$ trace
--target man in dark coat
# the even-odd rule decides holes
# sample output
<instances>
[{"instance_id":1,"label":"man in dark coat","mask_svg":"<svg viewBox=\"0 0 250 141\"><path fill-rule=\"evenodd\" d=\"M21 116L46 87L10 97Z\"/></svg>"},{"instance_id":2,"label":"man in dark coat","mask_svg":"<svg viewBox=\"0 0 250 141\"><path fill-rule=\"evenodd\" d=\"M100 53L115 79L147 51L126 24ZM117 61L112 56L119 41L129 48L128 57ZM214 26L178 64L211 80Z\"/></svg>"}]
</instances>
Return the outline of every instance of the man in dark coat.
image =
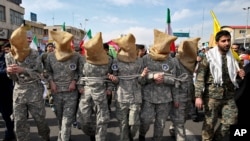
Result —
<instances>
[{"instance_id":1,"label":"man in dark coat","mask_svg":"<svg viewBox=\"0 0 250 141\"><path fill-rule=\"evenodd\" d=\"M12 115L13 109L12 101L13 93L13 84L12 80L7 77L6 69L5 54L4 48L8 46L10 47L10 46L9 42L1 47L0 54L0 111L4 120L6 125L6 129L5 134L4 141L8 141L15 138L14 131L14 123L10 116Z\"/></svg>"},{"instance_id":2,"label":"man in dark coat","mask_svg":"<svg viewBox=\"0 0 250 141\"><path fill-rule=\"evenodd\" d=\"M248 63L244 68L246 76L245 74L245 76L240 83L240 87L239 88L236 92L236 104L238 108L238 124L241 125L250 125L250 115L248 114L247 113L246 108L249 102L248 96L246 95L249 95L250 89L249 85L250 83L250 63Z\"/></svg>"}]
</instances>

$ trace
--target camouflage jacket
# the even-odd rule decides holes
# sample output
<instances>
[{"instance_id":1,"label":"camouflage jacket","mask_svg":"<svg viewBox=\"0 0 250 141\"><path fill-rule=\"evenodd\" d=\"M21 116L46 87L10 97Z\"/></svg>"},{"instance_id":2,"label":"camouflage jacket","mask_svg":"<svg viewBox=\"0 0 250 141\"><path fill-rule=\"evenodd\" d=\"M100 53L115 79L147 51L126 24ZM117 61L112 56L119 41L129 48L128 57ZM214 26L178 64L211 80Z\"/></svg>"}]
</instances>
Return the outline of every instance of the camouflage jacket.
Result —
<instances>
[{"instance_id":1,"label":"camouflage jacket","mask_svg":"<svg viewBox=\"0 0 250 141\"><path fill-rule=\"evenodd\" d=\"M143 59L139 58L134 62L128 63L126 62L122 62L116 59L114 59L112 66L113 74L117 76L118 76L117 90L117 94L115 95L116 99L118 102L127 103L140 103L142 102L141 91L141 85L139 81L141 76L140 75L143 69L142 68L142 60ZM136 76L132 77L134 76L132 75L138 75ZM119 77L120 75L120 79ZM124 75L124 79L123 77Z\"/></svg>"},{"instance_id":2,"label":"camouflage jacket","mask_svg":"<svg viewBox=\"0 0 250 141\"><path fill-rule=\"evenodd\" d=\"M193 76L193 72L191 72L185 68L177 58L173 58L177 60L176 64L178 64L177 67L177 78L181 79L183 80L180 85L179 90L179 97L180 101L188 101L194 99L194 89ZM183 77L179 77L182 75L183 75Z\"/></svg>"},{"instance_id":3,"label":"camouflage jacket","mask_svg":"<svg viewBox=\"0 0 250 141\"><path fill-rule=\"evenodd\" d=\"M80 77L82 76L82 72L81 72L83 65L84 61L82 56L79 53L75 52L74 51L74 55L71 58L67 60L62 62L57 60L54 52L50 52L47 57L47 61L45 69L47 70L48 76L48 81L53 80L57 86L57 91L59 92L68 91L68 88L71 82L74 80L77 82L79 78Z\"/></svg>"},{"instance_id":4,"label":"camouflage jacket","mask_svg":"<svg viewBox=\"0 0 250 141\"><path fill-rule=\"evenodd\" d=\"M112 61L111 57L109 60L109 63L105 65L96 65L88 63L89 62L84 63L83 69L81 70L83 75L83 77L79 78L78 83L78 88L80 89L84 89L84 95L92 95L92 97L94 100L103 101L105 98L106 100L106 94L104 97L105 92L107 89L112 90L113 88L113 84L108 80L107 75L108 73L112 73L111 67Z\"/></svg>"},{"instance_id":5,"label":"camouflage jacket","mask_svg":"<svg viewBox=\"0 0 250 141\"><path fill-rule=\"evenodd\" d=\"M207 60L206 55L201 62L200 61L199 66L197 72L197 77L195 85L195 97L209 98L220 99L226 99L234 97L234 95L235 87L231 81L228 72L228 67L222 68L223 82L224 82L222 86L212 83L214 82L213 79L212 75L210 71L209 64ZM225 63L225 66L227 66L227 61L221 61Z\"/></svg>"},{"instance_id":6,"label":"camouflage jacket","mask_svg":"<svg viewBox=\"0 0 250 141\"><path fill-rule=\"evenodd\" d=\"M166 60L162 61L155 61L151 59L149 55L145 55L144 57L143 55L143 68L147 67L149 71L148 75L142 79L143 86L142 90L142 94L143 100L145 100L152 103L165 103L170 102L174 100L175 102L179 102L179 95L178 88L174 87L176 82L174 78L176 78L176 64L172 57L168 57ZM154 74L160 72L164 73L164 83L160 84L156 84L153 79Z\"/></svg>"},{"instance_id":7,"label":"camouflage jacket","mask_svg":"<svg viewBox=\"0 0 250 141\"><path fill-rule=\"evenodd\" d=\"M12 53L8 53L6 56L6 65L8 66L12 64L17 64L25 69L26 70L22 73L16 74L8 74L8 75L15 83L13 95L13 101L17 103L23 103L37 101L42 100L42 95L44 88L40 80L40 75L42 71L42 67L41 63L38 58L38 52L32 49L30 55L27 56L23 62L19 62L15 60L11 54Z\"/></svg>"}]
</instances>

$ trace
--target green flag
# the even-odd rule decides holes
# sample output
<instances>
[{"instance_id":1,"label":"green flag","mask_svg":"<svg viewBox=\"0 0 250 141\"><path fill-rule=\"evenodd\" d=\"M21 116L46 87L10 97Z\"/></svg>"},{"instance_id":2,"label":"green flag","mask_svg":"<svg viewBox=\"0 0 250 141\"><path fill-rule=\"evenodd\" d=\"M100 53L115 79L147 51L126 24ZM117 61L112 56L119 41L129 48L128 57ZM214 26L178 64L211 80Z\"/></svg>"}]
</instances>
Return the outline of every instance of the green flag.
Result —
<instances>
[{"instance_id":1,"label":"green flag","mask_svg":"<svg viewBox=\"0 0 250 141\"><path fill-rule=\"evenodd\" d=\"M31 43L30 44L30 48L35 49L33 50L37 50L38 45L38 41L36 36L34 36Z\"/></svg>"},{"instance_id":2,"label":"green flag","mask_svg":"<svg viewBox=\"0 0 250 141\"><path fill-rule=\"evenodd\" d=\"M66 31L66 29L65 22L64 22L61 27L63 28L60 30L65 31Z\"/></svg>"},{"instance_id":3,"label":"green flag","mask_svg":"<svg viewBox=\"0 0 250 141\"><path fill-rule=\"evenodd\" d=\"M86 34L89 39L93 38L92 37L92 33L90 28Z\"/></svg>"}]
</instances>

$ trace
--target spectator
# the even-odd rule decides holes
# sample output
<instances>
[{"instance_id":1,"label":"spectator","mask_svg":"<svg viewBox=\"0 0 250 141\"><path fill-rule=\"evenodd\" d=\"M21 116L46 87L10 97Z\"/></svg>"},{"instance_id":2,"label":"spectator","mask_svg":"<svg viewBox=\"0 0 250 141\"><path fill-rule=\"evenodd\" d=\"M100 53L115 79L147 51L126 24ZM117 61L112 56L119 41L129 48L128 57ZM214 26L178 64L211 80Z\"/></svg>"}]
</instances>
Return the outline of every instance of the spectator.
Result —
<instances>
[{"instance_id":1,"label":"spectator","mask_svg":"<svg viewBox=\"0 0 250 141\"><path fill-rule=\"evenodd\" d=\"M145 45L140 44L136 44L136 46L138 53L138 57L142 58L143 56L147 54L147 49L146 51Z\"/></svg>"},{"instance_id":2,"label":"spectator","mask_svg":"<svg viewBox=\"0 0 250 141\"><path fill-rule=\"evenodd\" d=\"M10 44L8 43L1 47L0 56L0 87L1 85L0 94L0 111L2 115L2 117L5 122L6 128L5 135L3 140L5 141L9 141L15 139L14 128L14 122L11 118L11 116L13 112L13 100L12 102L13 96L13 82L12 80L8 78L6 70L6 64L5 60L6 50L5 50L7 47L10 48Z\"/></svg>"}]
</instances>

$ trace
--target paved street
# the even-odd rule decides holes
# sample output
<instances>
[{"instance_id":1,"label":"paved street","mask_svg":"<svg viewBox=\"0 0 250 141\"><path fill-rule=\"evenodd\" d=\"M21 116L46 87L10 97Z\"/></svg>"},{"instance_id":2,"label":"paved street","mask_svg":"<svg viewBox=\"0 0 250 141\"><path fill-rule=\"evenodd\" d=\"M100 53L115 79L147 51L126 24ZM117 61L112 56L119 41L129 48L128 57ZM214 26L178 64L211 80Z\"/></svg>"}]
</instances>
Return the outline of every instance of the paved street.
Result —
<instances>
[{"instance_id":1,"label":"paved street","mask_svg":"<svg viewBox=\"0 0 250 141\"><path fill-rule=\"evenodd\" d=\"M201 123L202 122L197 123L192 121L189 121L186 123L188 138L189 141L200 141ZM111 118L111 120L109 124L108 133L107 138L108 136L108 141L118 141L119 139L119 130L118 123L114 116L114 109L112 109ZM56 141L58 132L57 122L55 118L55 116L51 109L48 107L46 108L47 114L47 120L51 130L51 141ZM88 141L89 139L81 130L72 127L72 141L80 141L84 140ZM38 141L42 140L38 137L37 130L37 129L34 122L32 118L30 118L29 121L30 125L31 137L31 141ZM170 126L170 122L166 120L166 126L165 128L163 141L174 141L174 139L169 135L168 128ZM4 135L4 123L1 117L0 118L0 140L2 140ZM150 129L146 136L146 140L149 141L153 135L153 125L151 125ZM138 141L138 133L137 135L134 141Z\"/></svg>"}]
</instances>

